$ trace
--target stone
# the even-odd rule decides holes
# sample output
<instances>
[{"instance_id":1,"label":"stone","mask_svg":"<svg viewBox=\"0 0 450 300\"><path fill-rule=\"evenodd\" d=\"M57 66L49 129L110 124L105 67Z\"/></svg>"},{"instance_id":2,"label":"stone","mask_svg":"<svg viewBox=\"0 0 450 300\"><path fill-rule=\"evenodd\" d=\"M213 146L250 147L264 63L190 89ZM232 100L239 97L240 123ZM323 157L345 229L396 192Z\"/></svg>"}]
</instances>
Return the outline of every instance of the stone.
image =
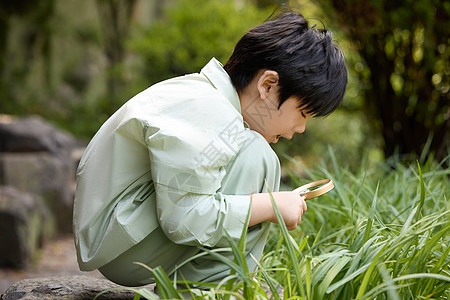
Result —
<instances>
[{"instance_id":1,"label":"stone","mask_svg":"<svg viewBox=\"0 0 450 300\"><path fill-rule=\"evenodd\" d=\"M119 289L122 287L105 279L85 276L59 276L57 277L51 277L28 279L22 280L10 286L0 298L2 300L20 300L18 299L28 300L91 300L100 293L109 290L97 297L98 300L105 299L115 300L134 299L135 292L123 289ZM147 287L148 290L153 291L153 285Z\"/></svg>"},{"instance_id":2,"label":"stone","mask_svg":"<svg viewBox=\"0 0 450 300\"><path fill-rule=\"evenodd\" d=\"M75 186L75 180L76 168L84 148L84 144L68 133L51 125L39 117L33 116L22 118L16 118L5 115L0 115L0 183L16 187L24 191L35 194L43 199L50 210L56 217L58 232L63 233L68 233L72 231L72 211Z\"/></svg>"},{"instance_id":3,"label":"stone","mask_svg":"<svg viewBox=\"0 0 450 300\"><path fill-rule=\"evenodd\" d=\"M72 150L84 146L81 142L76 139L70 134L48 123L38 116L30 116L22 118L16 118L3 115L0 119L0 152L49 152L56 155L69 156Z\"/></svg>"},{"instance_id":4,"label":"stone","mask_svg":"<svg viewBox=\"0 0 450 300\"><path fill-rule=\"evenodd\" d=\"M75 183L74 179L75 169L72 163L62 159L48 152L31 152L29 153L0 153L0 158L1 182L5 185L13 186L23 191L39 196L45 203L54 216L58 227L58 231L64 233L71 232L72 226L72 217L74 190Z\"/></svg>"},{"instance_id":5,"label":"stone","mask_svg":"<svg viewBox=\"0 0 450 300\"><path fill-rule=\"evenodd\" d=\"M41 248L45 240L48 240L54 233L54 224L48 209L39 198L10 186L0 186L0 267L22 268L26 268L35 256L39 248Z\"/></svg>"}]
</instances>

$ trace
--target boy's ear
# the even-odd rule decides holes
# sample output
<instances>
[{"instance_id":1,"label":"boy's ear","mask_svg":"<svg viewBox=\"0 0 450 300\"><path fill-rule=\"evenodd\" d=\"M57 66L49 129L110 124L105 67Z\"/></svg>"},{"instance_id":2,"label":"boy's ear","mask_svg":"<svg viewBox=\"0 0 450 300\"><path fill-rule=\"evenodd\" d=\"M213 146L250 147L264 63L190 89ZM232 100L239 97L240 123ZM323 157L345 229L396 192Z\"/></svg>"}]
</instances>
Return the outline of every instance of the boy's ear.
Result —
<instances>
[{"instance_id":1,"label":"boy's ear","mask_svg":"<svg viewBox=\"0 0 450 300\"><path fill-rule=\"evenodd\" d=\"M270 94L271 95L275 94L278 92L278 88L279 76L277 72L272 70L265 70L260 77L257 83L257 88L261 99L266 100Z\"/></svg>"}]
</instances>

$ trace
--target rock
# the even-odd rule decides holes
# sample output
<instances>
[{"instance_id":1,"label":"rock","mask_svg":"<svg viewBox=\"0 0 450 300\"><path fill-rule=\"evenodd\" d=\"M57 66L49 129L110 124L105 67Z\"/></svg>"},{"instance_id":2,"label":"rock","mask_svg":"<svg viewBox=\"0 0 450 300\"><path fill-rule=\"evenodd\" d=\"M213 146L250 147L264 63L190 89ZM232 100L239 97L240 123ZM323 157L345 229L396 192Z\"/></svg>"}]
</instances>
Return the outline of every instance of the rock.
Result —
<instances>
[{"instance_id":1,"label":"rock","mask_svg":"<svg viewBox=\"0 0 450 300\"><path fill-rule=\"evenodd\" d=\"M4 115L0 115L0 182L5 185L10 185L39 196L43 199L50 210L56 217L58 231L62 233L72 232L72 211L75 183L76 168L84 145L71 135L53 126L36 116L19 119Z\"/></svg>"},{"instance_id":2,"label":"rock","mask_svg":"<svg viewBox=\"0 0 450 300\"><path fill-rule=\"evenodd\" d=\"M20 299L27 300L87 300L91 300L101 292L113 288L119 288L122 287L105 279L83 276L60 276L56 277L52 277L29 279L24 279L9 287L1 297L1 300L16 300ZM97 299L110 299L112 300L133 299L135 293L131 291L120 289L116 289L100 295ZM148 290L153 290L149 286Z\"/></svg>"},{"instance_id":3,"label":"rock","mask_svg":"<svg viewBox=\"0 0 450 300\"><path fill-rule=\"evenodd\" d=\"M48 208L42 203L40 199L29 193L23 192L9 186L0 186L0 267L26 268L34 257L37 251L42 245L44 240L48 239L53 235L54 225Z\"/></svg>"},{"instance_id":4,"label":"rock","mask_svg":"<svg viewBox=\"0 0 450 300\"><path fill-rule=\"evenodd\" d=\"M42 151L49 152L56 155L69 156L72 150L83 145L70 134L63 131L51 125L38 116L31 116L20 119L16 119L12 117L3 116L0 120L0 152L40 152Z\"/></svg>"},{"instance_id":5,"label":"rock","mask_svg":"<svg viewBox=\"0 0 450 300\"><path fill-rule=\"evenodd\" d=\"M2 174L0 174L1 182L6 185L13 186L20 190L28 192L41 197L56 219L59 232L70 232L72 228L72 214L74 191L74 178L75 170L72 162L60 158L47 152L33 152L29 153L0 153L0 169Z\"/></svg>"}]
</instances>

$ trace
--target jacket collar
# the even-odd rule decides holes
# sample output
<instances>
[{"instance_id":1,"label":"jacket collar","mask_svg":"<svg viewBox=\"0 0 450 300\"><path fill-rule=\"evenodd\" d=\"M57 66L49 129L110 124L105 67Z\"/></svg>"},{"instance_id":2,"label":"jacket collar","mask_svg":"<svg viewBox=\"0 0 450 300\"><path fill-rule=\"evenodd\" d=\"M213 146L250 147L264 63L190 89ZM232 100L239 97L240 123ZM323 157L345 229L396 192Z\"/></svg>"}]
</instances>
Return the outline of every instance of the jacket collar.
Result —
<instances>
[{"instance_id":1,"label":"jacket collar","mask_svg":"<svg viewBox=\"0 0 450 300\"><path fill-rule=\"evenodd\" d=\"M240 101L236 90L228 74L224 69L222 65L217 59L213 58L201 69L201 74L205 76L217 90L219 90L230 102L240 114L242 114L241 109Z\"/></svg>"}]
</instances>

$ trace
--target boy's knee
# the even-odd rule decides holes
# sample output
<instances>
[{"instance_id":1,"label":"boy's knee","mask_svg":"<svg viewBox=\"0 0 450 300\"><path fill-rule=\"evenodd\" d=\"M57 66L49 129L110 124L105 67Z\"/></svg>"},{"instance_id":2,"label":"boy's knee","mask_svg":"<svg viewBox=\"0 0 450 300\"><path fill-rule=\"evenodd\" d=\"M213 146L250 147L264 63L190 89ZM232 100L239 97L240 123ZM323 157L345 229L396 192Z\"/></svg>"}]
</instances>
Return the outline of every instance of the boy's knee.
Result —
<instances>
[{"instance_id":1,"label":"boy's knee","mask_svg":"<svg viewBox=\"0 0 450 300\"><path fill-rule=\"evenodd\" d=\"M259 167L263 166L265 171L280 170L280 163L278 158L276 154L262 135L249 129L246 133L246 141L239 154L248 159L247 165L252 165L255 167Z\"/></svg>"},{"instance_id":2,"label":"boy's knee","mask_svg":"<svg viewBox=\"0 0 450 300\"><path fill-rule=\"evenodd\" d=\"M280 175L280 163L276 154L267 142L259 133L249 130L246 133L246 142L235 158L228 167L226 177L222 183L224 184L231 183L235 186L237 184L241 186L245 183L244 191L239 191L248 193L263 192L267 191L266 186L266 181L271 191L277 191L279 187ZM239 178L239 183L235 182L235 178Z\"/></svg>"}]
</instances>

